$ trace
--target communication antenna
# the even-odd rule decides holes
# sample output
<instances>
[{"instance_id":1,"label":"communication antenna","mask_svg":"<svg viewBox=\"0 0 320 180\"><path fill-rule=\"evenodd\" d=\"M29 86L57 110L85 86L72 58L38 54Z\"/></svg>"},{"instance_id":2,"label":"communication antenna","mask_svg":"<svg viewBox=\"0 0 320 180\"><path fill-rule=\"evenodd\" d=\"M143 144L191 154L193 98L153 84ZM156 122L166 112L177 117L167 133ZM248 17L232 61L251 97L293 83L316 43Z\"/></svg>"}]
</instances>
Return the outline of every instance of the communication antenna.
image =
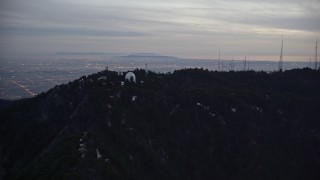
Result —
<instances>
[{"instance_id":1,"label":"communication antenna","mask_svg":"<svg viewBox=\"0 0 320 180\"><path fill-rule=\"evenodd\" d=\"M234 60L232 56L232 63L231 66L233 72L234 69Z\"/></svg>"},{"instance_id":2,"label":"communication antenna","mask_svg":"<svg viewBox=\"0 0 320 180\"><path fill-rule=\"evenodd\" d=\"M282 35L281 50L280 54L280 58L279 62L278 71L280 71L281 72L283 68L283 35Z\"/></svg>"},{"instance_id":3,"label":"communication antenna","mask_svg":"<svg viewBox=\"0 0 320 180\"><path fill-rule=\"evenodd\" d=\"M314 67L315 65L315 70L319 69L318 68L318 63L317 56L318 44L318 40L316 41L315 52L315 62Z\"/></svg>"},{"instance_id":4,"label":"communication antenna","mask_svg":"<svg viewBox=\"0 0 320 180\"><path fill-rule=\"evenodd\" d=\"M234 61L233 63L234 60L232 55L232 59L230 63L230 71L233 71L234 69L234 63L233 65Z\"/></svg>"},{"instance_id":5,"label":"communication antenna","mask_svg":"<svg viewBox=\"0 0 320 180\"><path fill-rule=\"evenodd\" d=\"M246 55L245 58L243 66L243 71L246 71L247 64Z\"/></svg>"},{"instance_id":6,"label":"communication antenna","mask_svg":"<svg viewBox=\"0 0 320 180\"><path fill-rule=\"evenodd\" d=\"M219 52L218 65L218 71L221 71L221 67L220 56L220 50L219 48Z\"/></svg>"}]
</instances>

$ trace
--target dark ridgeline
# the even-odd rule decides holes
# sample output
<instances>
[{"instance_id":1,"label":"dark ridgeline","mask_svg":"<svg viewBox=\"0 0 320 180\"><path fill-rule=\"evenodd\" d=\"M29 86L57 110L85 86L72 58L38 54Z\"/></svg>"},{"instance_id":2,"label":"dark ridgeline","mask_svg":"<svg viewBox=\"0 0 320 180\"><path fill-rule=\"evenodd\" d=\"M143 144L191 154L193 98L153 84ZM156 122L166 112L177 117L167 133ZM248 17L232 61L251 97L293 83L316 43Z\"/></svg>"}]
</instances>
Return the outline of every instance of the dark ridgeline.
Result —
<instances>
[{"instance_id":1,"label":"dark ridgeline","mask_svg":"<svg viewBox=\"0 0 320 180\"><path fill-rule=\"evenodd\" d=\"M0 179L155 179L308 179L320 179L320 124L319 120L320 94L320 71L304 69L270 73L249 71L241 72L212 72L201 69L188 69L166 74L147 73L143 70L134 71L138 83L129 82L123 83L125 75L107 70L90 76L84 76L79 79L64 85L57 86L47 92L32 98L15 101L1 110L0 135Z\"/></svg>"},{"instance_id":2,"label":"dark ridgeline","mask_svg":"<svg viewBox=\"0 0 320 180\"><path fill-rule=\"evenodd\" d=\"M8 100L4 100L0 99L0 109L6 108L6 107L10 106L10 105L12 101Z\"/></svg>"}]
</instances>

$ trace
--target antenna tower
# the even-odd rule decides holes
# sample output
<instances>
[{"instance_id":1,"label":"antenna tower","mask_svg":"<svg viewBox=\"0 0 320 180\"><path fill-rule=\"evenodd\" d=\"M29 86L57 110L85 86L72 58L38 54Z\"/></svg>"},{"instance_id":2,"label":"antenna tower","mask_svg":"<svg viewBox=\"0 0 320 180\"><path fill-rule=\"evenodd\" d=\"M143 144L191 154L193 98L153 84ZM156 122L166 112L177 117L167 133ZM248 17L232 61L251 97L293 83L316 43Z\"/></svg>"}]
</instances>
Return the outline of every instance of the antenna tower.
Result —
<instances>
[{"instance_id":1,"label":"antenna tower","mask_svg":"<svg viewBox=\"0 0 320 180\"><path fill-rule=\"evenodd\" d=\"M280 54L280 58L279 62L278 71L282 71L283 67L283 35L282 35L281 50Z\"/></svg>"},{"instance_id":2,"label":"antenna tower","mask_svg":"<svg viewBox=\"0 0 320 180\"><path fill-rule=\"evenodd\" d=\"M316 41L315 52L315 63L314 67L315 65L315 70L319 69L318 68L318 64L317 55L318 44L318 40Z\"/></svg>"},{"instance_id":3,"label":"antenna tower","mask_svg":"<svg viewBox=\"0 0 320 180\"><path fill-rule=\"evenodd\" d=\"M230 63L230 71L233 71L234 69L234 63L233 65L234 61L233 63L234 60L232 55L232 59Z\"/></svg>"},{"instance_id":4,"label":"antenna tower","mask_svg":"<svg viewBox=\"0 0 320 180\"><path fill-rule=\"evenodd\" d=\"M232 56L232 67L231 65L232 69L233 71L234 69L234 60Z\"/></svg>"},{"instance_id":5,"label":"antenna tower","mask_svg":"<svg viewBox=\"0 0 320 180\"><path fill-rule=\"evenodd\" d=\"M246 71L247 64L246 55L245 58L243 67L243 71Z\"/></svg>"},{"instance_id":6,"label":"antenna tower","mask_svg":"<svg viewBox=\"0 0 320 180\"><path fill-rule=\"evenodd\" d=\"M221 71L221 67L220 56L220 50L219 48L219 53L218 66L218 71Z\"/></svg>"}]
</instances>

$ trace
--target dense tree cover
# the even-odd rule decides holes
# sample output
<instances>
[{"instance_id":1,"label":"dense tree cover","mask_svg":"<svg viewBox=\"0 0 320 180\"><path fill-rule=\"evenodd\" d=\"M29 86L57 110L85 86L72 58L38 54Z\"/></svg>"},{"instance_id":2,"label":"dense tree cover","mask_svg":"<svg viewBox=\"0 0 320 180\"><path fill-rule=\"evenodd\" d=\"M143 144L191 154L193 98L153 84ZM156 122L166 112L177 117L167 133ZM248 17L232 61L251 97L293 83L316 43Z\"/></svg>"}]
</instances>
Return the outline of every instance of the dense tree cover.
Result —
<instances>
[{"instance_id":1,"label":"dense tree cover","mask_svg":"<svg viewBox=\"0 0 320 180\"><path fill-rule=\"evenodd\" d=\"M165 74L147 73L143 70L134 70L138 83L124 81L124 74L111 71L104 71L80 78L67 84L58 86L33 98L15 101L1 109L0 134L0 176L6 179L320 179L320 120L318 111L320 106L320 72L309 69L300 69L272 73L248 71L240 72L216 72L200 69L186 69Z\"/></svg>"}]
</instances>

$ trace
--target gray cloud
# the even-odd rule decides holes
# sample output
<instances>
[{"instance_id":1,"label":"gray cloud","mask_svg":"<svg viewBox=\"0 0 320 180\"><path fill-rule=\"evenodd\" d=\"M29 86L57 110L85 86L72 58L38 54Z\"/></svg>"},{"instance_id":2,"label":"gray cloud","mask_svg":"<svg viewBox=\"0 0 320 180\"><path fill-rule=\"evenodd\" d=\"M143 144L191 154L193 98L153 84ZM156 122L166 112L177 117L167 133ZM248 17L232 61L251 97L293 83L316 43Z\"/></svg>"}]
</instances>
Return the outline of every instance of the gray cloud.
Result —
<instances>
[{"instance_id":1,"label":"gray cloud","mask_svg":"<svg viewBox=\"0 0 320 180\"><path fill-rule=\"evenodd\" d=\"M112 31L94 30L83 28L85 29L67 28L35 28L17 27L13 28L3 27L5 28L0 28L0 32L4 35L22 35L33 36L37 35L42 36L101 36L122 37L130 37L143 36L147 34L145 34L140 32L120 31Z\"/></svg>"},{"instance_id":2,"label":"gray cloud","mask_svg":"<svg viewBox=\"0 0 320 180\"><path fill-rule=\"evenodd\" d=\"M228 51L243 54L251 50L253 55L265 51L269 56L277 45L281 33L293 42L287 47L291 49L292 53L298 51L304 55L309 53L307 44L314 41L320 33L320 13L320 4L318 0L308 0L304 1L292 0L262 0L258 1L250 0L241 1L235 0L226 1L218 0L136 0L129 1L123 0L94 0L90 1L78 0L1 0L0 5L0 38L4 39L1 43L2 51L16 47L15 51L31 51L25 48L25 43L43 43L43 39L50 41L50 38L75 37L78 41L61 43L55 41L48 47L47 51L54 51L60 48L68 48L69 43L73 45L82 42L79 40L86 36L85 42L91 37L91 45L87 47L89 52L99 48L102 44L115 52L128 51L159 51L159 53L169 53L173 55L182 55L186 52L191 52L195 56L203 56L207 57L216 55L216 51L211 50L228 47ZM293 44L299 44L305 46L301 48ZM81 50L86 48L82 45ZM116 44L115 46L106 43Z\"/></svg>"}]
</instances>

